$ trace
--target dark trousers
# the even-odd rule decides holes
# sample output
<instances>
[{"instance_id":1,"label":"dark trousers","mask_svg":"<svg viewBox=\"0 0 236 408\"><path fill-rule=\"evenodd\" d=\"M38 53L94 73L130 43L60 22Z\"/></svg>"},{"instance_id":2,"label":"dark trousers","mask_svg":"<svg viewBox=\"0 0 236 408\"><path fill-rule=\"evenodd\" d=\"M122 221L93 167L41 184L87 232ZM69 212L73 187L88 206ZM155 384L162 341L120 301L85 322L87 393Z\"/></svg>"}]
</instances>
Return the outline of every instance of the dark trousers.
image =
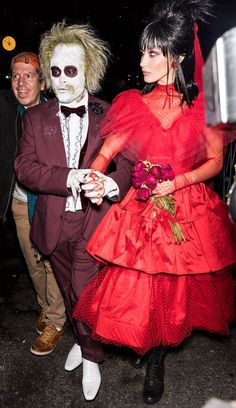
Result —
<instances>
[{"instance_id":1,"label":"dark trousers","mask_svg":"<svg viewBox=\"0 0 236 408\"><path fill-rule=\"evenodd\" d=\"M72 318L72 314L73 308L82 291L88 284L93 277L97 274L99 267L99 263L87 253L86 248L87 242L83 237L82 230L84 214L81 210L74 212L65 212L65 217L59 241L56 248L50 256L50 260L60 288L64 297L67 313L73 328L76 343L81 346L83 357L88 360L96 362L101 362L104 358L104 353L102 345L91 338L91 331L89 327L81 322Z\"/></svg>"}]
</instances>

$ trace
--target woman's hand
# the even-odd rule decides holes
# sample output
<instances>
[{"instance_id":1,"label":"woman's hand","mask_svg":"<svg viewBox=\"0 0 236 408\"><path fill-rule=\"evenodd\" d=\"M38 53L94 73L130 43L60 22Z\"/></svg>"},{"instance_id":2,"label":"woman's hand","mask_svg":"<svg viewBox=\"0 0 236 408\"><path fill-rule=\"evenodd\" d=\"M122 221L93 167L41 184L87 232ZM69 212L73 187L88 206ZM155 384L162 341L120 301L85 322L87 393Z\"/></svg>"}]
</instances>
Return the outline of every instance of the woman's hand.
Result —
<instances>
[{"instance_id":1,"label":"woman's hand","mask_svg":"<svg viewBox=\"0 0 236 408\"><path fill-rule=\"evenodd\" d=\"M97 205L101 205L103 201L103 197L105 193L105 189L104 182L105 178L102 173L96 172L99 174L93 173L89 173L89 181L82 185L81 184L82 191L83 189L85 193L84 195L92 201L90 202L97 204Z\"/></svg>"},{"instance_id":2,"label":"woman's hand","mask_svg":"<svg viewBox=\"0 0 236 408\"><path fill-rule=\"evenodd\" d=\"M156 188L151 192L157 197L163 197L172 193L176 190L176 189L175 185L174 180L166 180L168 181L164 181L159 183L158 182Z\"/></svg>"}]
</instances>

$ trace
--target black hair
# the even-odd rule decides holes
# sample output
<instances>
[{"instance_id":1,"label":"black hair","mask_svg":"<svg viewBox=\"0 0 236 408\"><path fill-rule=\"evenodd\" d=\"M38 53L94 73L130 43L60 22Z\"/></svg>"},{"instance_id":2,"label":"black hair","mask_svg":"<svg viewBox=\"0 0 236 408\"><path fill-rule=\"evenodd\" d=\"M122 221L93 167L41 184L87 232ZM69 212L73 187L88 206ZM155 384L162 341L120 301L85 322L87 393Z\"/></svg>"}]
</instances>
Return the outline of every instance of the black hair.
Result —
<instances>
[{"instance_id":1,"label":"black hair","mask_svg":"<svg viewBox=\"0 0 236 408\"><path fill-rule=\"evenodd\" d=\"M198 87L194 80L195 59L194 44L194 24L196 20L204 20L204 16L210 15L211 3L207 0L159 0L153 10L153 15L152 19L142 32L139 43L141 50L156 48L160 48L164 56L170 56L175 64L176 70L176 75L174 85L176 90L183 95L181 105L185 102L191 107L193 100L197 98L199 91ZM156 85L156 83L145 85L142 93L149 93ZM180 56L185 56L181 63Z\"/></svg>"}]
</instances>

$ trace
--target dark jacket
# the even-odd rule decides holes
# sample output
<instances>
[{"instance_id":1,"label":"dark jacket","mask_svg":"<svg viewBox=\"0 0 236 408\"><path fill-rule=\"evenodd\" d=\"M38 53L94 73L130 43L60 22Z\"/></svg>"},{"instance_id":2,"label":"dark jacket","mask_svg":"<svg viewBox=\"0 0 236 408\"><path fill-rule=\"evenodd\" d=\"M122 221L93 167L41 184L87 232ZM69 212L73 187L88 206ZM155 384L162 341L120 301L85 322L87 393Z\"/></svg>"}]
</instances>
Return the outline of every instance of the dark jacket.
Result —
<instances>
[{"instance_id":1,"label":"dark jacket","mask_svg":"<svg viewBox=\"0 0 236 408\"><path fill-rule=\"evenodd\" d=\"M0 224L6 220L6 214L11 201L15 182L14 161L17 151L18 138L20 133L20 118L18 112L18 103L12 92L6 89L0 91Z\"/></svg>"}]
</instances>

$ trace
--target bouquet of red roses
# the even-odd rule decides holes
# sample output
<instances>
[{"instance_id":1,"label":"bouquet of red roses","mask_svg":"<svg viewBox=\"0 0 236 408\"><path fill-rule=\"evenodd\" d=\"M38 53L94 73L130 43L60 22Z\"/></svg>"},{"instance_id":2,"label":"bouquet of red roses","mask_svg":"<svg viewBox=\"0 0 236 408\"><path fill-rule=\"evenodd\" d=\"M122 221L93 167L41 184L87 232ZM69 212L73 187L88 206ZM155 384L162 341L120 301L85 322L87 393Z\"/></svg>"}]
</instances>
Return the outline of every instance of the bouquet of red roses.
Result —
<instances>
[{"instance_id":1,"label":"bouquet of red roses","mask_svg":"<svg viewBox=\"0 0 236 408\"><path fill-rule=\"evenodd\" d=\"M157 185L157 183L161 183L164 181L172 180L176 177L172 168L169 164L157 165L159 164L153 164L148 161L143 161L139 160L135 165L134 170L132 176L132 182L133 186L137 189L137 193L136 198L142 201L152 200L154 204L153 211L153 217L156 217L156 209L157 207L164 210L168 212L170 216L169 215L168 221L174 236L176 242L185 241L180 225L176 222L174 218L175 208L175 200L173 195L171 194L161 197L157 197L153 192Z\"/></svg>"}]
</instances>

